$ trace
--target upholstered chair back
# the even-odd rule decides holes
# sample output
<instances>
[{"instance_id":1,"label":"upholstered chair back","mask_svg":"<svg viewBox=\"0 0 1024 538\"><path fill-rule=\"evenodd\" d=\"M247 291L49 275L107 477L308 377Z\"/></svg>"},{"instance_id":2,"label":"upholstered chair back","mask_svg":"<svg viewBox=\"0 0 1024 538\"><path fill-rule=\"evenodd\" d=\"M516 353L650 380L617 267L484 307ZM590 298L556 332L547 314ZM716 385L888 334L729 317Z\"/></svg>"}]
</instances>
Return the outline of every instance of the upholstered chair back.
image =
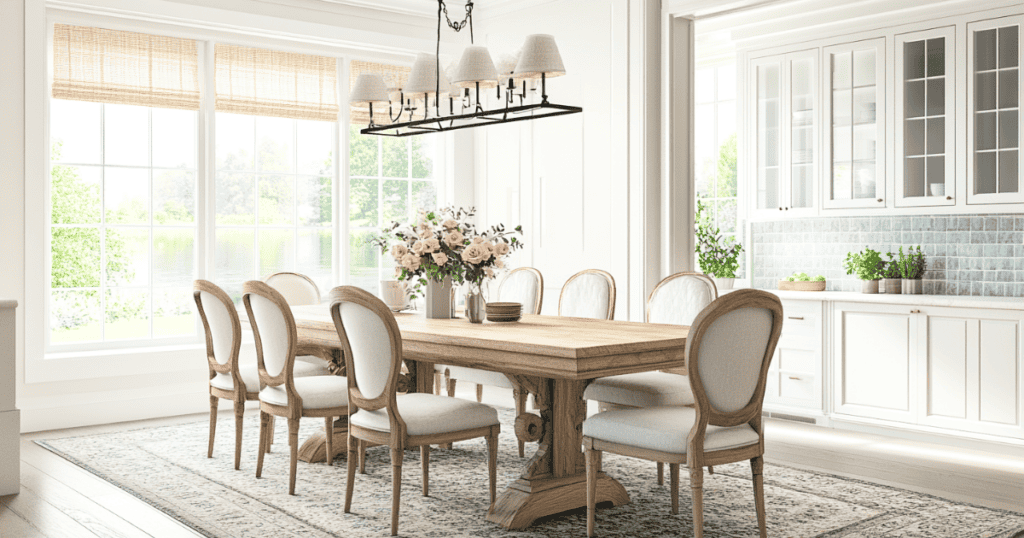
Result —
<instances>
[{"instance_id":1,"label":"upholstered chair back","mask_svg":"<svg viewBox=\"0 0 1024 538\"><path fill-rule=\"evenodd\" d=\"M238 335L240 331L240 324L232 300L222 289L211 282L203 280L196 280L194 286L194 298L206 333L208 337L208 351L219 365L228 365L232 360L236 360L240 346Z\"/></svg>"},{"instance_id":2,"label":"upholstered chair back","mask_svg":"<svg viewBox=\"0 0 1024 538\"><path fill-rule=\"evenodd\" d=\"M311 305L320 304L321 300L319 289L313 280L307 276L291 272L279 272L266 277L265 282L279 292L285 299L290 306Z\"/></svg>"},{"instance_id":3,"label":"upholstered chair back","mask_svg":"<svg viewBox=\"0 0 1024 538\"><path fill-rule=\"evenodd\" d=\"M684 325L689 326L701 311L717 298L717 289L712 279L706 275L699 273L677 273L662 280L652 292L648 300L647 315L647 322L654 323Z\"/></svg>"},{"instance_id":4,"label":"upholstered chair back","mask_svg":"<svg viewBox=\"0 0 1024 538\"><path fill-rule=\"evenodd\" d=\"M498 301L509 302L517 302L523 305L523 314L537 314L541 312L543 297L543 278L540 272L533 268L523 267L511 271L500 284L498 292Z\"/></svg>"},{"instance_id":5,"label":"upholstered chair back","mask_svg":"<svg viewBox=\"0 0 1024 538\"><path fill-rule=\"evenodd\" d=\"M563 287L560 298L558 312L559 316L612 320L614 315L615 295L616 296L614 278L608 272L592 269L579 272L569 279Z\"/></svg>"},{"instance_id":6,"label":"upholstered chair back","mask_svg":"<svg viewBox=\"0 0 1024 538\"><path fill-rule=\"evenodd\" d=\"M362 408L378 409L394 398L401 367L401 336L392 312L379 298L360 288L352 286L340 286L331 291L331 312L342 343L347 366L350 390L350 401ZM354 397L351 388L357 389Z\"/></svg>"},{"instance_id":7,"label":"upholstered chair back","mask_svg":"<svg viewBox=\"0 0 1024 538\"><path fill-rule=\"evenodd\" d=\"M249 317L255 340L259 369L276 381L267 383L274 386L282 384L290 377L294 362L297 339L297 330L289 305L281 293L263 282L249 281L243 286L243 301Z\"/></svg>"},{"instance_id":8,"label":"upholstered chair back","mask_svg":"<svg viewBox=\"0 0 1024 538\"><path fill-rule=\"evenodd\" d=\"M691 326L686 349L690 380L699 414L712 425L731 426L760 417L768 368L781 332L783 314L781 303L775 295L759 290L746 289L733 292L713 302L698 315Z\"/></svg>"}]
</instances>

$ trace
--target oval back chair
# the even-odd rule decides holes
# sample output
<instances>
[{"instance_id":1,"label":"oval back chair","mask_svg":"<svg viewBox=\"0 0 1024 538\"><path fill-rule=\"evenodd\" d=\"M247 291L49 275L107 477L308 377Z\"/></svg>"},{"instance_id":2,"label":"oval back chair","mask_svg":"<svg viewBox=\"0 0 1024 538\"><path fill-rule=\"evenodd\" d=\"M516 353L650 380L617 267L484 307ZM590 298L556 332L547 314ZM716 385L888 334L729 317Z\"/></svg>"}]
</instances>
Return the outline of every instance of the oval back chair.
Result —
<instances>
[{"instance_id":1,"label":"oval back chair","mask_svg":"<svg viewBox=\"0 0 1024 538\"><path fill-rule=\"evenodd\" d=\"M597 269L589 269L580 272L570 277L563 287L559 299L558 316L613 320L614 315L616 296L616 288L614 279L610 273Z\"/></svg>"}]
</instances>

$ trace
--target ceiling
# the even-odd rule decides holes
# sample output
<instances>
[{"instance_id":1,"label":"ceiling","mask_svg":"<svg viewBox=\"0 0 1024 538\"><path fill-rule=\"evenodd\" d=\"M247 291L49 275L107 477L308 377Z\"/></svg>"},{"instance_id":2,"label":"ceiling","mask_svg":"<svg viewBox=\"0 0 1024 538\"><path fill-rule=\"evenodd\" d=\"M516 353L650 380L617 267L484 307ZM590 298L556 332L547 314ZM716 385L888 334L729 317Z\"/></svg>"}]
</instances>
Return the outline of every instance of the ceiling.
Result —
<instances>
[{"instance_id":1,"label":"ceiling","mask_svg":"<svg viewBox=\"0 0 1024 538\"><path fill-rule=\"evenodd\" d=\"M693 16L700 18L719 15L774 4L784 3L791 0L662 0L666 11L676 16ZM317 0L326 3L349 5L378 10L435 18L437 14L437 0ZM503 12L514 5L517 10L554 1L553 0L474 0L477 14L481 17L487 17L490 11ZM465 0L446 0L451 15L456 15L455 10L462 11L461 6L465 5Z\"/></svg>"}]
</instances>

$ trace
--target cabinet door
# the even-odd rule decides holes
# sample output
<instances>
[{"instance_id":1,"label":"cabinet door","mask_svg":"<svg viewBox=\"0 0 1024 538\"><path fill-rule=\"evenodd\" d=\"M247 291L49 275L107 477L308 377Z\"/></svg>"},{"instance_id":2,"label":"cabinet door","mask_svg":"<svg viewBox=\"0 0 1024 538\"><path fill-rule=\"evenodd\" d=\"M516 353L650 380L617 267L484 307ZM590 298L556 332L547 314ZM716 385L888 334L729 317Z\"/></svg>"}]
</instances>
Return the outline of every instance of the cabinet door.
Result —
<instances>
[{"instance_id":1,"label":"cabinet door","mask_svg":"<svg viewBox=\"0 0 1024 538\"><path fill-rule=\"evenodd\" d=\"M823 208L885 208L885 38L846 44L824 48L824 61L826 92L824 99L825 123Z\"/></svg>"},{"instance_id":2,"label":"cabinet door","mask_svg":"<svg viewBox=\"0 0 1024 538\"><path fill-rule=\"evenodd\" d=\"M875 305L848 303L836 303L834 310L835 409L836 413L905 422L916 422L917 392L918 317L908 307L889 305Z\"/></svg>"},{"instance_id":3,"label":"cabinet door","mask_svg":"<svg viewBox=\"0 0 1024 538\"><path fill-rule=\"evenodd\" d=\"M783 138L781 133L783 114L782 88L783 80L783 59L778 56L753 61L751 71L756 85L755 98L756 122L754 126L755 170L755 211L762 215L777 216L773 214L782 211L782 172L781 167Z\"/></svg>"},{"instance_id":4,"label":"cabinet door","mask_svg":"<svg viewBox=\"0 0 1024 538\"><path fill-rule=\"evenodd\" d=\"M796 217L813 216L815 212L815 194L817 185L818 139L818 78L817 74L818 58L817 49L785 55L786 82L784 88L787 99L785 106L787 114L786 130L787 134L786 145L788 163L784 176L785 195L783 209L786 215Z\"/></svg>"},{"instance_id":5,"label":"cabinet door","mask_svg":"<svg viewBox=\"0 0 1024 538\"><path fill-rule=\"evenodd\" d=\"M1021 42L1021 28L1024 17L1017 16L968 24L968 74L967 87L968 115L967 119L968 147L968 204L1024 202L1024 191L1020 185L1024 177L1020 163L1020 141L1024 134L1020 102L1021 87L1024 82L1021 66L1021 56L1024 51L1024 46Z\"/></svg>"},{"instance_id":6,"label":"cabinet door","mask_svg":"<svg viewBox=\"0 0 1024 538\"><path fill-rule=\"evenodd\" d=\"M955 205L955 151L954 138L955 128L954 95L955 87L954 26L932 30L896 35L896 106L895 152L896 158L895 182L897 207Z\"/></svg>"},{"instance_id":7,"label":"cabinet door","mask_svg":"<svg viewBox=\"0 0 1024 538\"><path fill-rule=\"evenodd\" d=\"M800 409L813 410L815 415L822 412L822 363L823 335L822 331L823 307L820 301L787 301L782 302L785 316L782 333L769 372L769 389L766 393L766 408L771 411L779 411L800 414Z\"/></svg>"}]
</instances>

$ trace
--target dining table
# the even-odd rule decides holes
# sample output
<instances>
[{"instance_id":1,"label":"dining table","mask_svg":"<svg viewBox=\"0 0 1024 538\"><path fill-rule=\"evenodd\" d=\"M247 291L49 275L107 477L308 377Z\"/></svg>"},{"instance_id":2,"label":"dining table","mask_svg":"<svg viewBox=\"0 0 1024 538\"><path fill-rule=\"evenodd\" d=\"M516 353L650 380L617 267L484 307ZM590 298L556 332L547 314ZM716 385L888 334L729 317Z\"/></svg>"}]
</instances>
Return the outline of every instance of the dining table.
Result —
<instances>
[{"instance_id":1,"label":"dining table","mask_svg":"<svg viewBox=\"0 0 1024 538\"><path fill-rule=\"evenodd\" d=\"M471 323L466 318L428 319L420 312L394 313L401 335L403 359L406 373L400 383L400 390L428 393L432 391L435 363L494 371L505 374L515 389L533 395L537 413L526 412L516 417L515 432L518 438L537 445L536 451L524 464L522 474L502 491L487 513L487 520L513 530L525 529L540 518L586 506L586 480L581 428L588 408L582 394L592 380L606 376L685 367L685 344L689 329L685 326L524 314L519 322ZM322 358L339 357L341 343L327 304L292 306L300 348L324 350ZM597 503L628 504L630 498L621 484L603 472L598 472ZM309 452L325 440L322 436L305 441L304 451ZM345 434L344 424L337 424L334 435Z\"/></svg>"}]
</instances>

